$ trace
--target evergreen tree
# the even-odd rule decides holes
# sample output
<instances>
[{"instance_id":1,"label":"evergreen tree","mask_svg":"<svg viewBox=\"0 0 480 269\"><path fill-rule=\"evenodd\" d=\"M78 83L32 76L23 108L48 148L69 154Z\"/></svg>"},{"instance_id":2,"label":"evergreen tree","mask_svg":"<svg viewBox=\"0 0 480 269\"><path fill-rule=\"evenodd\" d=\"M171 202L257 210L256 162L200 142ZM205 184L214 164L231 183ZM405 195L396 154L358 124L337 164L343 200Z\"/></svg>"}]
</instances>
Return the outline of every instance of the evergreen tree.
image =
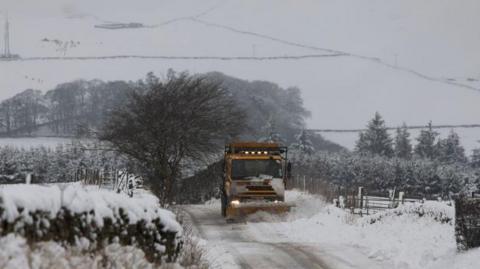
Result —
<instances>
[{"instance_id":1,"label":"evergreen tree","mask_svg":"<svg viewBox=\"0 0 480 269\"><path fill-rule=\"evenodd\" d=\"M464 188L466 183L463 177L463 173L458 172L455 166L445 166L447 165L439 167L438 172L440 180L439 185L441 191L438 193L444 198L451 199L452 195L460 192Z\"/></svg>"},{"instance_id":2,"label":"evergreen tree","mask_svg":"<svg viewBox=\"0 0 480 269\"><path fill-rule=\"evenodd\" d=\"M435 142L437 135L438 137L438 132L437 132L433 130L431 121L430 121L427 126L427 130L421 130L419 137L417 139L418 142L414 150L415 154L422 158L434 159L435 157Z\"/></svg>"},{"instance_id":3,"label":"evergreen tree","mask_svg":"<svg viewBox=\"0 0 480 269\"><path fill-rule=\"evenodd\" d=\"M410 159L412 155L412 146L409 137L410 137L410 133L408 131L407 127L404 123L401 128L397 128L396 132L395 143L394 152L395 150L395 156L399 158Z\"/></svg>"},{"instance_id":4,"label":"evergreen tree","mask_svg":"<svg viewBox=\"0 0 480 269\"><path fill-rule=\"evenodd\" d=\"M455 133L452 129L447 138L439 140L436 145L437 159L443 163L466 163L467 161L464 148L460 144L460 139L457 133Z\"/></svg>"},{"instance_id":5,"label":"evergreen tree","mask_svg":"<svg viewBox=\"0 0 480 269\"><path fill-rule=\"evenodd\" d=\"M471 161L470 163L472 167L476 168L480 168L480 148L475 148L477 149L474 149L471 157Z\"/></svg>"},{"instance_id":6,"label":"evergreen tree","mask_svg":"<svg viewBox=\"0 0 480 269\"><path fill-rule=\"evenodd\" d=\"M356 144L356 150L361 153L369 153L389 157L393 156L393 143L392 139L388 133L385 123L380 114L376 111L374 118L368 123L366 131L360 133L359 138Z\"/></svg>"},{"instance_id":7,"label":"evergreen tree","mask_svg":"<svg viewBox=\"0 0 480 269\"><path fill-rule=\"evenodd\" d=\"M359 138L356 142L356 146L355 150L360 153L365 152L369 145L367 140L365 132L360 132L359 134Z\"/></svg>"},{"instance_id":8,"label":"evergreen tree","mask_svg":"<svg viewBox=\"0 0 480 269\"><path fill-rule=\"evenodd\" d=\"M264 136L259 139L260 141L265 142L272 142L281 144L285 144L285 141L278 131L277 129L277 125L275 119L270 115L263 129Z\"/></svg>"},{"instance_id":9,"label":"evergreen tree","mask_svg":"<svg viewBox=\"0 0 480 269\"><path fill-rule=\"evenodd\" d=\"M292 143L290 147L293 152L293 156L297 155L299 161L302 161L304 157L308 157L312 156L315 151L315 149L311 140L310 141L310 136L308 132L304 129L299 133L295 137L296 142Z\"/></svg>"}]
</instances>

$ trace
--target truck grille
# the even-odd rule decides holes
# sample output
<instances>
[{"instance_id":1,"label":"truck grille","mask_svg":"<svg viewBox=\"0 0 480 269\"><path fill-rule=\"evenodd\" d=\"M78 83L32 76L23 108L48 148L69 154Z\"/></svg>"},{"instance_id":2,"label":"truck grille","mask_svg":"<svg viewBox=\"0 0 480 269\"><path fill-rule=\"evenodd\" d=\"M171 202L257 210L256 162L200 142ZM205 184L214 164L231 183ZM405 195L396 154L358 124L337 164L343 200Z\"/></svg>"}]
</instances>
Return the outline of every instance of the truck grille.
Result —
<instances>
[{"instance_id":1,"label":"truck grille","mask_svg":"<svg viewBox=\"0 0 480 269\"><path fill-rule=\"evenodd\" d=\"M272 191L273 193L274 189L273 190L272 186L268 185L262 185L264 186L260 185L252 186L251 185L246 187L249 191Z\"/></svg>"},{"instance_id":2,"label":"truck grille","mask_svg":"<svg viewBox=\"0 0 480 269\"><path fill-rule=\"evenodd\" d=\"M248 185L250 186L246 186L247 190L248 191L239 194L240 197L267 197L271 196L272 197L277 196L277 195L274 189L269 185Z\"/></svg>"}]
</instances>

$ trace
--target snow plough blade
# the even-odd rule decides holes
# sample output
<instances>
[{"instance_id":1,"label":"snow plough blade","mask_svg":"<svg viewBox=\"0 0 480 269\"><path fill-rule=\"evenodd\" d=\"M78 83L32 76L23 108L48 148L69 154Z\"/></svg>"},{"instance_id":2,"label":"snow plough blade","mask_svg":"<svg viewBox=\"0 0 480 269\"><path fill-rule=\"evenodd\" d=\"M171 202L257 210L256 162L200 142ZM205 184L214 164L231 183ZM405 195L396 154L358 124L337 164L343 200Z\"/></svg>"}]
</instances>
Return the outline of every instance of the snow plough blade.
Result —
<instances>
[{"instance_id":1,"label":"snow plough blade","mask_svg":"<svg viewBox=\"0 0 480 269\"><path fill-rule=\"evenodd\" d=\"M253 214L261 211L273 214L282 214L290 211L291 208L295 206L293 203L281 202L260 202L256 203L253 202L249 203L242 203L235 205L231 205L227 207L226 214L226 220L233 220Z\"/></svg>"}]
</instances>

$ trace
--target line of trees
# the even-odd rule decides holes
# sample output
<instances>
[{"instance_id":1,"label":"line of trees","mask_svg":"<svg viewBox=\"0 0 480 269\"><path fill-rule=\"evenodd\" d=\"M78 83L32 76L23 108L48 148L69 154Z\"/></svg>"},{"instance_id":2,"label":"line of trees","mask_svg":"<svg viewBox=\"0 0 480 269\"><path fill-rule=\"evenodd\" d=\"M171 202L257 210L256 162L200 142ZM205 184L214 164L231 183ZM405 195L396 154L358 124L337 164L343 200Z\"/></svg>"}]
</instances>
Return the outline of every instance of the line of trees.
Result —
<instances>
[{"instance_id":1,"label":"line of trees","mask_svg":"<svg viewBox=\"0 0 480 269\"><path fill-rule=\"evenodd\" d=\"M16 137L21 136L66 136L87 135L97 132L105 123L109 114L116 108L126 105L131 94L136 91L146 91L161 80L150 71L143 80L134 81L114 81L106 82L99 80L78 80L61 84L43 94L37 90L28 89L0 103L0 136ZM305 119L311 115L304 107L300 89L293 87L284 89L273 83L265 81L248 81L232 77L216 72L194 76L202 77L227 91L237 106L242 108L246 116L246 126L240 135L243 140L272 140L288 144L294 141L297 132L305 127ZM324 139L319 134L311 138L317 148L333 151L340 151L342 147Z\"/></svg>"},{"instance_id":2,"label":"line of trees","mask_svg":"<svg viewBox=\"0 0 480 269\"><path fill-rule=\"evenodd\" d=\"M66 182L75 181L75 174L81 170L100 171L107 171L115 169L128 168L134 168L134 162L113 151L107 150L97 150L104 147L96 142L90 142L73 140L71 144L60 144L54 148L50 148L42 146L28 148L24 148L9 146L4 146L0 147L0 184L13 183L24 183L28 173L31 175L33 183L43 183Z\"/></svg>"},{"instance_id":3,"label":"line of trees","mask_svg":"<svg viewBox=\"0 0 480 269\"><path fill-rule=\"evenodd\" d=\"M119 81L109 82L105 82L98 80L84 81L86 80L79 80L61 84L49 91L44 94L38 90L28 89L0 103L0 135L5 136L28 136L37 134L41 127L46 127L42 134L57 136L70 136L76 134L80 131L86 129L98 129L103 123L106 116L112 108L121 105L125 99L127 94L135 88L141 86L135 83Z\"/></svg>"},{"instance_id":4,"label":"line of trees","mask_svg":"<svg viewBox=\"0 0 480 269\"><path fill-rule=\"evenodd\" d=\"M235 138L242 140L266 140L278 142L288 145L296 140L297 132L305 128L305 120L310 114L304 107L299 88L292 87L284 89L273 83L262 81L246 81L214 72L201 75L190 75L186 73L176 73L170 70L163 80L149 72L145 79L134 82L115 81L111 82L80 80L62 84L42 95L40 91L28 90L0 103L0 134L13 136L37 134L46 130L52 135L91 135L104 141L118 154L129 157L129 165L137 168L133 172L142 175L146 182L165 204L178 200L177 193L190 185L179 181L207 165L217 161L224 144ZM8 164L17 167L0 170L6 180L12 177L24 178L25 171L33 171L39 182L62 181L78 167L78 158L70 156L70 151L59 150L51 151L40 149L48 152L34 157L39 160L51 159L48 168L34 168L30 165ZM340 151L342 147L326 140L319 135L309 134L312 150ZM211 193L211 186L204 184L192 184L201 187L204 193ZM14 156L23 156L31 153L15 150ZM12 102L20 108L27 108L25 113L20 113L21 109L13 109ZM12 150L8 149L0 153L8 158ZM28 120L21 120L24 114L28 115ZM29 100L33 100L39 105L33 105Z\"/></svg>"},{"instance_id":5,"label":"line of trees","mask_svg":"<svg viewBox=\"0 0 480 269\"><path fill-rule=\"evenodd\" d=\"M361 154L370 154L388 157L395 157L404 159L419 158L438 161L443 164L465 164L469 161L465 153L465 149L461 146L460 139L457 133L452 129L446 138L439 138L439 133L434 130L430 121L425 129L421 130L419 135L416 139L417 143L413 147L410 138L410 134L405 124L401 127L397 128L395 138L391 137L380 114L377 112L372 120L368 123L366 131L360 133L356 145L355 151ZM472 162L478 162L478 149L471 158Z\"/></svg>"},{"instance_id":6,"label":"line of trees","mask_svg":"<svg viewBox=\"0 0 480 269\"><path fill-rule=\"evenodd\" d=\"M369 193L378 193L386 195L389 190L405 191L408 197L424 197L429 199L440 197L447 199L458 193L467 193L478 191L480 187L480 170L466 166L451 164L442 164L436 161L426 159L414 158L408 160L394 157L389 159L378 155L364 155L350 152L336 153L328 153L320 152L305 161L295 163L294 175L301 178L305 177L326 183L325 186L329 186L329 190L321 190L326 193L331 192L337 195L343 195L347 193L355 192L357 187L365 187Z\"/></svg>"},{"instance_id":7,"label":"line of trees","mask_svg":"<svg viewBox=\"0 0 480 269\"><path fill-rule=\"evenodd\" d=\"M29 89L11 98L0 103L0 130L2 130L6 133L9 133L13 130L22 129L25 133L30 134L32 133L37 125L45 119L47 109L47 105L41 91Z\"/></svg>"},{"instance_id":8,"label":"line of trees","mask_svg":"<svg viewBox=\"0 0 480 269\"><path fill-rule=\"evenodd\" d=\"M297 137L297 141L290 146L297 176L311 178L322 182L324 186L329 186L330 191L322 190L329 194L334 193L343 194L360 186L366 187L370 192L386 192L393 189L405 191L409 196L433 198L438 197L449 198L456 194L474 192L480 190L480 148L474 150L471 158L467 158L458 136L453 130L447 137L442 139L429 123L416 139L417 143L413 147L408 130L405 124L397 129L395 137L390 135L380 114L376 113L373 119L368 122L366 131L361 132L354 151L345 151L337 153L312 152L312 147L308 132L301 132Z\"/></svg>"}]
</instances>

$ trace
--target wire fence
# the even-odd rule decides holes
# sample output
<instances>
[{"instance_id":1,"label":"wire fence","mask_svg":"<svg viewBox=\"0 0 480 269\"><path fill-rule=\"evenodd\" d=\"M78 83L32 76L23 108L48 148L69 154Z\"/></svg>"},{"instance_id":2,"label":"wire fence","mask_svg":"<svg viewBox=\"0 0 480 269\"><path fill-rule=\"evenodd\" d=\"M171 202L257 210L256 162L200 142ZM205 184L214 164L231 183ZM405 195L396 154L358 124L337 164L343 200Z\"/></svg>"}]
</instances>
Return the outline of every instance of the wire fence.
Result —
<instances>
[{"instance_id":1,"label":"wire fence","mask_svg":"<svg viewBox=\"0 0 480 269\"><path fill-rule=\"evenodd\" d=\"M27 173L17 176L16 180L10 180L0 184L0 186L12 184L46 184L50 183L61 184L65 183L65 184L78 182L84 185L98 186L100 188L115 190L118 193L122 192L132 197L135 189L144 188L142 177L133 174L124 169L106 169L84 168L79 168L60 181L50 182L37 182L35 179L35 175L31 173Z\"/></svg>"},{"instance_id":2,"label":"wire fence","mask_svg":"<svg viewBox=\"0 0 480 269\"><path fill-rule=\"evenodd\" d=\"M324 180L317 178L300 175L294 175L287 183L287 188L293 189L294 188L313 194L317 194L323 196L327 201L331 201L338 207L348 209L352 214L365 215L376 214L377 212L398 207L399 205L411 203L423 203L425 199L417 197L406 197L405 192L396 190L394 189L387 192L369 191L365 187L351 186L345 186L341 187L330 184Z\"/></svg>"}]
</instances>

